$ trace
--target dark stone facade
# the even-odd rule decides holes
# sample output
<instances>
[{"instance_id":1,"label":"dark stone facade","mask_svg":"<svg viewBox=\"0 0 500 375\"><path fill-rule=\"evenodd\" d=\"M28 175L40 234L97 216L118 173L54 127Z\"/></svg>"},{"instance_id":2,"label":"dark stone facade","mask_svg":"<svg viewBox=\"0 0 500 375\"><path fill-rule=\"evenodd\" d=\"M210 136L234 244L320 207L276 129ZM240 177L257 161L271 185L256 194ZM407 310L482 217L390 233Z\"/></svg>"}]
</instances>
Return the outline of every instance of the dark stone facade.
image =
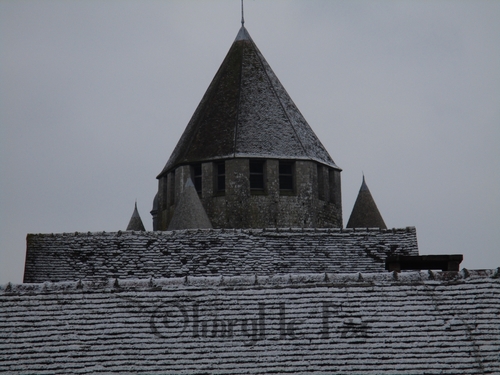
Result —
<instances>
[{"instance_id":1,"label":"dark stone facade","mask_svg":"<svg viewBox=\"0 0 500 375\"><path fill-rule=\"evenodd\" d=\"M251 190L250 182L249 159L225 159L225 191L217 191L215 162L202 163L202 177L200 199L214 228L287 228L291 227L316 228L342 227L341 189L339 170L311 161L293 161L293 189L285 191L279 189L279 159L264 159L264 189L256 191ZM157 229L166 230L173 216L175 208L187 179L192 176L192 166L184 165L159 179L159 211ZM323 187L321 193L317 186ZM317 183L319 179L323 180L321 184Z\"/></svg>"}]
</instances>

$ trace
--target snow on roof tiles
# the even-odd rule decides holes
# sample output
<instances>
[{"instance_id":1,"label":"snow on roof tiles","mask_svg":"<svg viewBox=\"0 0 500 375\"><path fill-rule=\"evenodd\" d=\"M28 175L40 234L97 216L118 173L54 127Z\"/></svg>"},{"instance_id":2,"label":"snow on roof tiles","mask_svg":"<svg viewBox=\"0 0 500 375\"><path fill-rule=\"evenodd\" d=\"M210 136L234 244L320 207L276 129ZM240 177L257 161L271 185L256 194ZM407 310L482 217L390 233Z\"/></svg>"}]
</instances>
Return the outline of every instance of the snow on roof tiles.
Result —
<instances>
[{"instance_id":1,"label":"snow on roof tiles","mask_svg":"<svg viewBox=\"0 0 500 375\"><path fill-rule=\"evenodd\" d=\"M102 282L69 282L36 284L2 285L0 292L0 371L12 374L65 374L69 373L90 374L253 374L276 373L325 374L500 374L500 270L461 272L415 272L399 274L396 279L392 273L316 274L295 274L270 276L192 277L171 279L109 280Z\"/></svg>"},{"instance_id":2,"label":"snow on roof tiles","mask_svg":"<svg viewBox=\"0 0 500 375\"><path fill-rule=\"evenodd\" d=\"M160 176L179 164L235 157L253 157L312 160L337 168L330 156L296 106L249 35L243 26L192 117Z\"/></svg>"},{"instance_id":3,"label":"snow on roof tiles","mask_svg":"<svg viewBox=\"0 0 500 375\"><path fill-rule=\"evenodd\" d=\"M29 282L76 280L92 280L115 277L123 278L138 277L165 277L225 275L264 275L294 272L384 272L387 255L418 255L416 232L414 227L388 230L372 229L350 229L342 230L338 228L310 229L293 228L287 229L206 229L159 232L136 232L44 234L28 234L24 281Z\"/></svg>"}]
</instances>

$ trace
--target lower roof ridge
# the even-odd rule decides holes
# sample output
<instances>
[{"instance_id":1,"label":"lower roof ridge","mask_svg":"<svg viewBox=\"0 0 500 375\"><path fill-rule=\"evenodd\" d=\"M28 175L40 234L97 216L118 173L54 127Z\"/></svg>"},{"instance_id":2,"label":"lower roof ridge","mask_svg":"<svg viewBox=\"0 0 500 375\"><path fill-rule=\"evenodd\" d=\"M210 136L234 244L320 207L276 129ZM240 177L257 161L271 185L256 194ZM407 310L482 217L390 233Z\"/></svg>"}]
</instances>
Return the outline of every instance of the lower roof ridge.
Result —
<instances>
[{"instance_id":1,"label":"lower roof ridge","mask_svg":"<svg viewBox=\"0 0 500 375\"><path fill-rule=\"evenodd\" d=\"M494 269L463 270L459 272L445 271L415 271L398 273L394 272L383 272L325 273L291 273L267 275L250 274L235 276L222 275L214 276L190 276L170 278L149 278L105 279L89 281L69 281L15 284L11 283L0 285L0 295L19 294L40 294L52 292L61 292L65 293L91 291L162 290L195 287L201 288L226 287L263 287L311 285L324 286L350 286L364 284L376 285L405 284L450 284L468 282L480 280L495 280L500 283L500 268Z\"/></svg>"}]
</instances>

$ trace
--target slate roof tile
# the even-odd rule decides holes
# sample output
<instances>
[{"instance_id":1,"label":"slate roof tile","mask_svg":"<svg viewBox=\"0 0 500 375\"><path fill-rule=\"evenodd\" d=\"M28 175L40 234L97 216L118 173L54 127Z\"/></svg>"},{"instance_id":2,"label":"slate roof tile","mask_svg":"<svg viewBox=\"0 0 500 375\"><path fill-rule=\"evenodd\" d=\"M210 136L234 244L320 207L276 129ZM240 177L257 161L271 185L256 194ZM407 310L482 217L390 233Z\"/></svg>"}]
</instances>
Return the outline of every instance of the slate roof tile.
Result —
<instances>
[{"instance_id":1,"label":"slate roof tile","mask_svg":"<svg viewBox=\"0 0 500 375\"><path fill-rule=\"evenodd\" d=\"M292 272L352 272L383 271L385 258L389 254L418 255L417 241L415 228L406 228L399 230L372 230L356 231L320 229L309 231L298 228L274 230L215 229L201 230L184 230L164 232L128 232L81 234L29 234L27 240L27 253L24 282L60 281L80 279L84 280L117 277L172 277L190 275L210 275L223 273L227 275L252 274L261 275Z\"/></svg>"},{"instance_id":2,"label":"slate roof tile","mask_svg":"<svg viewBox=\"0 0 500 375\"><path fill-rule=\"evenodd\" d=\"M193 115L167 163L159 177L176 166L181 164L232 157L296 159L314 160L338 169L330 156L289 96L244 27L237 34L246 33L246 38L236 38Z\"/></svg>"},{"instance_id":3,"label":"slate roof tile","mask_svg":"<svg viewBox=\"0 0 500 375\"><path fill-rule=\"evenodd\" d=\"M433 280L428 272L405 272L395 281L390 273L363 273L359 283L359 273L343 274L291 274L268 276L228 276L163 279L119 279L120 288L114 287L116 280L13 285L0 287L0 369L14 374L31 372L42 373L152 373L169 371L173 373L319 373L357 373L494 374L499 372L500 332L500 279L494 278L495 270L469 271L467 278L461 273L434 272ZM165 324L164 317L174 317L177 310L168 310L174 302L184 306L190 322L194 322L193 307L197 303L199 312L198 321L206 324L206 337L202 333L202 325L198 324L198 337L193 337L193 327L183 330L182 318L171 325ZM252 320L258 329L262 305L265 311L265 335L254 337L243 334L241 320L247 319L247 332L252 332ZM222 337L220 329L212 336L214 319L226 323L236 319L232 337ZM290 332L280 337L280 327L290 323L290 318L297 322L297 337L291 339ZM322 332L325 316L328 320L327 336ZM280 315L282 305L286 311Z\"/></svg>"}]
</instances>

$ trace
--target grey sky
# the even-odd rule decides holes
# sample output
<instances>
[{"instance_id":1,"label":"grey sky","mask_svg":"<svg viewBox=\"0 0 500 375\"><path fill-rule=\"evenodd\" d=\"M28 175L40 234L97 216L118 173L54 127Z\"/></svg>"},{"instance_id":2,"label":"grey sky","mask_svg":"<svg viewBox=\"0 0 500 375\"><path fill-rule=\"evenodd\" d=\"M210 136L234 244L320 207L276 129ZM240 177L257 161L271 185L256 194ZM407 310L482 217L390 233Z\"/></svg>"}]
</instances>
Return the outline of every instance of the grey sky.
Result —
<instances>
[{"instance_id":1,"label":"grey sky","mask_svg":"<svg viewBox=\"0 0 500 375\"><path fill-rule=\"evenodd\" d=\"M344 224L348 220L363 174L388 227L416 226L421 254L464 253L463 268L494 268L500 266L500 26L500 2L496 1L245 1L245 26L263 54L342 172ZM26 233L109 231L125 230L136 201L146 229L151 230L150 210L157 187L156 176L162 169L240 28L240 1L110 1L0 1L0 221L0 283L22 281Z\"/></svg>"}]
</instances>

